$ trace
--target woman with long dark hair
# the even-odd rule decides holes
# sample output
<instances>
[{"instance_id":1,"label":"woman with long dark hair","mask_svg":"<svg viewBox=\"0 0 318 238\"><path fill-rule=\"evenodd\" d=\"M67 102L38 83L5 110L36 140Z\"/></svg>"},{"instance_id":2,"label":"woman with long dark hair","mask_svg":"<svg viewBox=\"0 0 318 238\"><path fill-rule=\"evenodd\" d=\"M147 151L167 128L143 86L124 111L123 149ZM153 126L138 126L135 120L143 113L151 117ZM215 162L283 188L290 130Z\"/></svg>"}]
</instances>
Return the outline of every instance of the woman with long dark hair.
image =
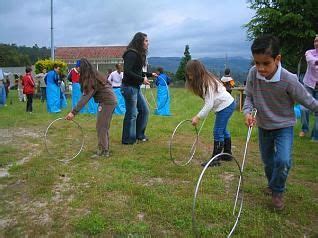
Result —
<instances>
[{"instance_id":1,"label":"woman with long dark hair","mask_svg":"<svg viewBox=\"0 0 318 238\"><path fill-rule=\"evenodd\" d=\"M83 94L77 104L73 109L66 117L67 120L72 120L77 113L82 109L89 100L93 97L96 103L98 103L98 108L96 126L98 141L98 149L96 154L91 158L104 157L109 157L109 129L113 111L117 103L116 98L113 92L110 84L106 82L103 75L95 69L91 63L87 59L83 58L80 61L80 76L79 81Z\"/></svg>"},{"instance_id":2,"label":"woman with long dark hair","mask_svg":"<svg viewBox=\"0 0 318 238\"><path fill-rule=\"evenodd\" d=\"M148 139L145 134L145 132L148 120L149 110L144 97L141 92L140 87L141 84L149 85L149 82L147 78L152 76L156 77L157 73L148 73L144 70L147 66L146 59L149 44L147 36L145 33L138 32L134 36L127 48L123 56L124 62L124 74L121 89L121 91L125 101L126 111L123 123L122 140L122 144L134 144L137 140L142 141L147 141Z\"/></svg>"}]
</instances>

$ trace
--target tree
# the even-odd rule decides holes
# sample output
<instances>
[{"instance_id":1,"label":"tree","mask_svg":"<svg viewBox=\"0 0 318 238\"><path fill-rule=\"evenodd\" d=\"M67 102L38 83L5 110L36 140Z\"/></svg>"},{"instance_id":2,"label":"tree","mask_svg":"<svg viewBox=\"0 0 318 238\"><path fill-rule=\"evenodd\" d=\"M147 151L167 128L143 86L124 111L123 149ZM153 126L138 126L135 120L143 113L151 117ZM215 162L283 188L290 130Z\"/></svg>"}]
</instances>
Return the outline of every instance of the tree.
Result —
<instances>
[{"instance_id":1,"label":"tree","mask_svg":"<svg viewBox=\"0 0 318 238\"><path fill-rule=\"evenodd\" d=\"M282 62L287 69L295 73L297 71L297 67L306 50L313 48L313 41L315 36L318 32L318 0L270 0L265 1L255 0L249 0L250 8L256 10L256 14L248 24L244 25L247 29L248 37L251 40L263 34L272 34L276 36L280 39L281 46Z\"/></svg>"},{"instance_id":2,"label":"tree","mask_svg":"<svg viewBox=\"0 0 318 238\"><path fill-rule=\"evenodd\" d=\"M4 44L0 43L0 66L3 67L9 67L24 66L34 64L37 60L42 59L49 58L50 56L50 50L44 47L40 48L35 44L31 49L31 47L23 46L18 46L15 44Z\"/></svg>"},{"instance_id":3,"label":"tree","mask_svg":"<svg viewBox=\"0 0 318 238\"><path fill-rule=\"evenodd\" d=\"M191 60L191 56L189 50L189 45L187 45L185 46L184 57L183 56L180 62L180 64L176 73L176 80L184 80L185 82L185 67L188 61Z\"/></svg>"}]
</instances>

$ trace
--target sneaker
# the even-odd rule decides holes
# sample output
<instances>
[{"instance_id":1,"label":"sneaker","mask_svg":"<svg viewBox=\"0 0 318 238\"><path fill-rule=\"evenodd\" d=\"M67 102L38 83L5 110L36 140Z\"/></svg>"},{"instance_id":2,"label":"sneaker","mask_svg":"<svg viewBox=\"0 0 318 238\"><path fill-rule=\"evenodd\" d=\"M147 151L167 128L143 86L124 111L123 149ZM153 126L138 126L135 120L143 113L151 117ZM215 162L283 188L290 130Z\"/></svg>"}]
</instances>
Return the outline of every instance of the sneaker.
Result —
<instances>
[{"instance_id":1,"label":"sneaker","mask_svg":"<svg viewBox=\"0 0 318 238\"><path fill-rule=\"evenodd\" d=\"M110 157L110 155L109 151L104 151L102 155L101 156L106 158Z\"/></svg>"},{"instance_id":2,"label":"sneaker","mask_svg":"<svg viewBox=\"0 0 318 238\"><path fill-rule=\"evenodd\" d=\"M102 157L106 158L110 157L109 151L105 150L97 150L97 152L89 158L93 159L97 159Z\"/></svg>"},{"instance_id":3,"label":"sneaker","mask_svg":"<svg viewBox=\"0 0 318 238\"><path fill-rule=\"evenodd\" d=\"M272 203L274 207L274 209L278 210L279 211L283 210L284 208L283 193L273 193L272 196Z\"/></svg>"},{"instance_id":4,"label":"sneaker","mask_svg":"<svg viewBox=\"0 0 318 238\"><path fill-rule=\"evenodd\" d=\"M299 134L299 137L305 137L305 132L301 131Z\"/></svg>"},{"instance_id":5,"label":"sneaker","mask_svg":"<svg viewBox=\"0 0 318 238\"><path fill-rule=\"evenodd\" d=\"M272 189L269 187L267 187L263 189L263 193L268 196L271 196L272 194Z\"/></svg>"},{"instance_id":6,"label":"sneaker","mask_svg":"<svg viewBox=\"0 0 318 238\"><path fill-rule=\"evenodd\" d=\"M139 139L137 139L139 143L140 142L146 142L150 140L146 137L145 138Z\"/></svg>"}]
</instances>

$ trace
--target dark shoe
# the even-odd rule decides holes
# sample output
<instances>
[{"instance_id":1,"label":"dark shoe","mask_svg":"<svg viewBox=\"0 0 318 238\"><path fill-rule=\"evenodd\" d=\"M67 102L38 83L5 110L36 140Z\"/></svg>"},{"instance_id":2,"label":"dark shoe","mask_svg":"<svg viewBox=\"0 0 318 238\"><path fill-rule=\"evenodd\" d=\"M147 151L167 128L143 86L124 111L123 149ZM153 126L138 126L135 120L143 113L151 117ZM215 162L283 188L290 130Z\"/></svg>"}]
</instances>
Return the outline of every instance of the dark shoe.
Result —
<instances>
[{"instance_id":1,"label":"dark shoe","mask_svg":"<svg viewBox=\"0 0 318 238\"><path fill-rule=\"evenodd\" d=\"M122 144L125 145L132 145L136 143L134 142L123 142L122 140Z\"/></svg>"},{"instance_id":2,"label":"dark shoe","mask_svg":"<svg viewBox=\"0 0 318 238\"><path fill-rule=\"evenodd\" d=\"M272 194L272 189L269 187L267 187L263 189L263 193L267 196L271 196Z\"/></svg>"},{"instance_id":3,"label":"dark shoe","mask_svg":"<svg viewBox=\"0 0 318 238\"><path fill-rule=\"evenodd\" d=\"M216 160L212 161L209 165L209 167L216 167L221 165L220 161L219 160ZM202 165L200 166L205 167L208 162L208 161L200 164Z\"/></svg>"},{"instance_id":4,"label":"dark shoe","mask_svg":"<svg viewBox=\"0 0 318 238\"><path fill-rule=\"evenodd\" d=\"M231 148L231 138L228 138L224 140L224 148L223 152L229 154L231 155L226 155L221 156L220 160L226 161L230 161L233 160L232 156L229 156L232 155Z\"/></svg>"},{"instance_id":5,"label":"dark shoe","mask_svg":"<svg viewBox=\"0 0 318 238\"><path fill-rule=\"evenodd\" d=\"M210 159L219 154L222 153L224 144L222 141L214 141L214 146L212 155ZM214 161L210 163L209 167L213 167L220 166L221 164L219 160L219 158L218 158L214 160L212 160ZM208 162L209 161L202 163L201 166L204 167Z\"/></svg>"},{"instance_id":6,"label":"dark shoe","mask_svg":"<svg viewBox=\"0 0 318 238\"><path fill-rule=\"evenodd\" d=\"M283 193L273 193L272 196L272 203L274 207L274 209L278 210L279 211L283 210L284 208Z\"/></svg>"},{"instance_id":7,"label":"dark shoe","mask_svg":"<svg viewBox=\"0 0 318 238\"><path fill-rule=\"evenodd\" d=\"M146 137L143 138L142 138L138 139L140 138L137 139L139 143L140 142L146 142L150 140Z\"/></svg>"}]
</instances>

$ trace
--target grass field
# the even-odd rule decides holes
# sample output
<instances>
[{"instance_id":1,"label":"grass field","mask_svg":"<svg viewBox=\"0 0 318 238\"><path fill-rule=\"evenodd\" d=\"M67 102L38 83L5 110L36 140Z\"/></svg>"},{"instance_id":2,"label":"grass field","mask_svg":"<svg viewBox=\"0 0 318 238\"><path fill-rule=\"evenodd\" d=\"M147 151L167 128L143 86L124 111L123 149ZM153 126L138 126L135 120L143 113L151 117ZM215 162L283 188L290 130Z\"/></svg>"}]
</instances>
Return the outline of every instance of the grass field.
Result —
<instances>
[{"instance_id":1,"label":"grass field","mask_svg":"<svg viewBox=\"0 0 318 238\"><path fill-rule=\"evenodd\" d=\"M44 144L44 133L51 120L67 115L68 109L56 115L46 113L46 106L36 98L34 102L34 114L25 113L25 103L18 102L15 91L11 91L8 101L8 106L0 109L0 237L185 237L192 237L196 234L192 231L192 208L195 186L202 170L200 163L208 159L212 149L212 131L214 115L210 114L201 132L196 155L189 165L182 167L174 165L170 160L168 144L172 131L181 120L191 118L200 108L202 104L201 100L182 89L172 89L171 117L150 116L147 131L150 141L145 143L128 146L121 145L122 116L113 116L110 133L111 141L111 157L107 159L93 160L89 158L96 149L95 116L79 115L75 119L84 129L85 148L78 157L66 164L56 161L46 152ZM265 196L262 191L266 184L258 148L257 129L253 130L243 175L244 204L240 220L233 237L318 237L318 144L311 142L309 138L301 138L297 136L300 129L299 122L295 128L293 164L287 183L287 190L285 195L286 207L282 212L272 210L270 197ZM209 169L205 174L198 196L196 214L196 220L199 237L226 237L235 219L232 213L233 199L238 180L238 169L234 162L227 162L216 168ZM232 134L233 153L237 160L242 161L247 131L243 121L243 115L236 110L230 122L229 128ZM185 125L183 131L189 135L178 134L183 142L180 146L186 146L191 135L190 125Z\"/></svg>"}]
</instances>

